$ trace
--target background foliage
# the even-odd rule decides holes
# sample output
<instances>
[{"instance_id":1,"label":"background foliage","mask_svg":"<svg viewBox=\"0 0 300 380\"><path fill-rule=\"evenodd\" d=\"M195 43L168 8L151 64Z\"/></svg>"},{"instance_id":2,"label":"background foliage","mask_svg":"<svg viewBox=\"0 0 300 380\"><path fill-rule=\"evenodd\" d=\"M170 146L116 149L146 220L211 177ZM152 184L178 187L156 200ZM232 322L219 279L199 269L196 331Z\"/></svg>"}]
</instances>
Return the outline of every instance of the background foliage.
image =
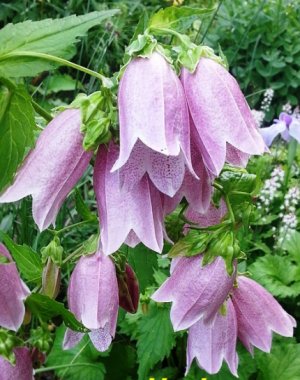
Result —
<instances>
[{"instance_id":1,"label":"background foliage","mask_svg":"<svg viewBox=\"0 0 300 380\"><path fill-rule=\"evenodd\" d=\"M65 327L63 323L71 323L67 316L51 316L53 324L48 326L46 314L44 328L39 329L33 324L30 330L24 330L24 335L31 339L32 343L47 353L46 365L50 371L37 373L37 379L88 379L92 380L147 379L150 375L155 378L167 377L172 380L184 378L186 333L173 333L169 318L168 306L156 304L150 301L150 293L164 281L169 272L169 260L158 256L144 247L139 246L134 249L124 248L124 252L138 277L142 294L140 307L136 315L131 315L120 312L117 336L109 352L101 354L94 349L87 336L74 350L62 351L61 344ZM289 102L295 107L299 102L300 74L300 3L296 0L245 1L240 0L216 2L212 0L200 2L208 6L219 5L216 13L200 22L196 21L191 28L191 37L198 42L203 41L217 50L220 45L228 59L231 70L238 80L252 107L259 107L265 89L272 88L276 91L274 100L266 117L267 122L277 115L285 103ZM278 144L270 155L250 161L249 170L261 176L263 186L274 168L279 167L285 172L284 182L278 190L274 201L266 209L262 201L244 243L243 250L249 253L249 261L240 271L249 270L255 279L267 288L296 319L300 320L300 232L294 231L289 238L277 243L283 223L280 213L281 207L290 188L299 185L300 151L290 160L290 152L285 144ZM27 20L40 20L115 8L119 8L122 12L111 20L93 28L79 43L73 61L108 76L119 69L127 45L142 14L150 15L161 6L162 2L157 0L135 1L32 1L1 1L0 16L0 26ZM92 188L92 179L89 171L68 198L58 216L56 228L60 230L67 224L90 220L76 230L67 230L60 236L65 258L72 254L73 260L63 265L62 287L57 302L65 302L69 277L77 258L84 252L91 252L98 229L95 211L96 205ZM38 232L31 216L31 202L29 198L19 203L0 206L0 229L16 242L6 238L5 243L11 251L23 278L36 285L40 283L42 267L39 259L42 247L48 244L52 236L51 231ZM298 327L294 339L276 339L270 356L256 350L254 360L243 348L239 347L240 366L239 375L242 380L258 379L263 380L275 379L298 380L300 370L300 331ZM98 89L98 81L70 68L63 67L55 71L46 71L35 77L26 78L14 96L22 96L23 85L30 92L38 103L49 110L55 106L70 103L79 91L90 93ZM194 365L185 379L192 380L208 376ZM225 366L219 374L207 378L225 380L233 378ZM27 105L29 114L28 123L34 123L31 106ZM28 132L28 149L33 143L34 137ZM9 111L3 125L9 125ZM37 118L37 124L44 125L44 120ZM0 166L4 159L1 155L8 152L0 152ZM193 6L198 1L185 1ZM48 304L45 309L52 310ZM28 100L23 96L24 104ZM300 216L296 210L298 221Z\"/></svg>"}]
</instances>

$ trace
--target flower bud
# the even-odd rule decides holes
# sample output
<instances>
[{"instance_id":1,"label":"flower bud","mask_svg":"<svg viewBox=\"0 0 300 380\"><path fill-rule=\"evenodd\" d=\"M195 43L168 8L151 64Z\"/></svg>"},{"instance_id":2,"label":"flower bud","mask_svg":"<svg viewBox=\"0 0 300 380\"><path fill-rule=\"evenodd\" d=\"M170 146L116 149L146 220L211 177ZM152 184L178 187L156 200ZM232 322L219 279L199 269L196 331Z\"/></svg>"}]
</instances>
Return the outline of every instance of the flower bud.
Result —
<instances>
[{"instance_id":1,"label":"flower bud","mask_svg":"<svg viewBox=\"0 0 300 380\"><path fill-rule=\"evenodd\" d=\"M136 313L138 307L139 301L139 286L137 278L132 268L126 263L125 266L125 270L122 272L118 272L117 275L119 294L119 305L128 312L132 313Z\"/></svg>"},{"instance_id":2,"label":"flower bud","mask_svg":"<svg viewBox=\"0 0 300 380\"><path fill-rule=\"evenodd\" d=\"M53 299L55 299L59 293L61 280L61 271L59 267L54 263L50 257L49 257L47 261L47 263L43 270L42 279L42 293Z\"/></svg>"}]
</instances>

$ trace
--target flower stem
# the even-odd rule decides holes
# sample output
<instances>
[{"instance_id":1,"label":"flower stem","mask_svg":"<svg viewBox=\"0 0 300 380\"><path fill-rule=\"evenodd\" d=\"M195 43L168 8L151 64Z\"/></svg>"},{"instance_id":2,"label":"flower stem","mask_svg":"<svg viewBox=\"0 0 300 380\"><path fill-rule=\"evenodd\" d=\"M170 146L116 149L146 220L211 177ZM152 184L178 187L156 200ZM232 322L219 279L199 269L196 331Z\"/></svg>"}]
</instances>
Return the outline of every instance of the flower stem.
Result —
<instances>
[{"instance_id":1,"label":"flower stem","mask_svg":"<svg viewBox=\"0 0 300 380\"><path fill-rule=\"evenodd\" d=\"M112 83L110 79L106 77L101 74L89 69L82 66L69 61L60 57L55 56L48 54L38 52L24 51L15 51L17 52L9 53L7 54L2 56L0 60L4 60L10 58L21 56L28 57L33 57L43 59L49 61L55 62L61 65L68 66L82 72L95 77L100 80L105 87L111 87Z\"/></svg>"},{"instance_id":2,"label":"flower stem","mask_svg":"<svg viewBox=\"0 0 300 380\"><path fill-rule=\"evenodd\" d=\"M58 235L67 231L70 229L71 229L90 223L95 221L93 220L85 220L74 224L72 224L63 228L59 230L58 231L49 229L49 231L53 233L54 235Z\"/></svg>"},{"instance_id":3,"label":"flower stem","mask_svg":"<svg viewBox=\"0 0 300 380\"><path fill-rule=\"evenodd\" d=\"M49 113L42 107L36 102L32 99L31 98L31 102L36 112L41 116L48 122L49 122L53 119L50 113Z\"/></svg>"}]
</instances>

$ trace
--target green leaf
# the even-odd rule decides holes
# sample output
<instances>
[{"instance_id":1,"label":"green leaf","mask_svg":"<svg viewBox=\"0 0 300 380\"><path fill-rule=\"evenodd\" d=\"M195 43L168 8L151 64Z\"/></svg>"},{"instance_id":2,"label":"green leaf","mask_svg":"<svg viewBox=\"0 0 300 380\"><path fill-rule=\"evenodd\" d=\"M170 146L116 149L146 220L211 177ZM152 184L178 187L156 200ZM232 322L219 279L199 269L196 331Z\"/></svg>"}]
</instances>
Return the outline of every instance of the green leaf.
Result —
<instances>
[{"instance_id":1,"label":"green leaf","mask_svg":"<svg viewBox=\"0 0 300 380\"><path fill-rule=\"evenodd\" d=\"M154 270L158 268L157 259L157 254L147 248L141 244L140 244L134 248L128 248L128 253L127 258L129 263L133 269L137 276L139 281L140 291L142 293L145 291L146 287L154 283L155 281L153 276L154 274Z\"/></svg>"},{"instance_id":2,"label":"green leaf","mask_svg":"<svg viewBox=\"0 0 300 380\"><path fill-rule=\"evenodd\" d=\"M0 105L1 110L0 127L0 192L11 181L19 165L22 161L26 152L34 144L34 131L35 127L34 112L31 102L31 98L23 85L19 85L14 88L5 89L0 87L0 92L6 91L6 106L3 108L3 100Z\"/></svg>"},{"instance_id":3,"label":"green leaf","mask_svg":"<svg viewBox=\"0 0 300 380\"><path fill-rule=\"evenodd\" d=\"M82 197L81 194L78 189L75 189L75 206L78 213L83 219L84 220L96 220L97 218L90 210L87 206Z\"/></svg>"},{"instance_id":4,"label":"green leaf","mask_svg":"<svg viewBox=\"0 0 300 380\"><path fill-rule=\"evenodd\" d=\"M105 366L99 361L100 353L96 351L90 341L88 336L85 336L80 343L70 350L63 350L62 346L65 330L65 326L60 326L56 331L56 337L51 352L47 357L46 366L49 367L56 367L61 366L64 368L57 368L55 371L59 378L65 380L105 380Z\"/></svg>"},{"instance_id":5,"label":"green leaf","mask_svg":"<svg viewBox=\"0 0 300 380\"><path fill-rule=\"evenodd\" d=\"M16 24L7 24L0 32L0 76L16 77L29 76L33 76L42 71L49 70L57 67L57 64L38 57L29 57L30 53L40 53L58 56L62 58L69 59L73 57L75 52L74 44L78 41L77 37L82 36L92 27L98 25L104 20L115 15L119 10L106 10L108 11L94 12L79 16L72 15L61 19L48 19L40 21L27 21ZM26 51L26 57L21 55Z\"/></svg>"},{"instance_id":6,"label":"green leaf","mask_svg":"<svg viewBox=\"0 0 300 380\"><path fill-rule=\"evenodd\" d=\"M45 93L49 94L53 93L57 93L61 91L74 91L77 87L82 88L82 84L74 79L69 75L65 74L58 74L50 76L44 81L46 90L43 94Z\"/></svg>"},{"instance_id":7,"label":"green leaf","mask_svg":"<svg viewBox=\"0 0 300 380\"><path fill-rule=\"evenodd\" d=\"M149 22L149 28L157 30L160 29L172 29L178 32L183 32L190 28L194 21L198 19L202 16L206 16L213 12L216 8L195 8L184 6L178 7L172 6L161 10L152 16Z\"/></svg>"},{"instance_id":8,"label":"green leaf","mask_svg":"<svg viewBox=\"0 0 300 380\"><path fill-rule=\"evenodd\" d=\"M297 272L297 266L292 263L289 258L285 256L271 255L266 255L259 258L252 264L247 269L252 273L255 280L256 280L269 290L273 295L280 297L294 297L300 294L300 282L295 282L295 276Z\"/></svg>"},{"instance_id":9,"label":"green leaf","mask_svg":"<svg viewBox=\"0 0 300 380\"><path fill-rule=\"evenodd\" d=\"M65 308L63 304L52 299L45 295L40 294L36 293L32 293L26 300L26 305L30 310L32 314L46 322L53 318L57 316L61 316L66 325L70 328L75 331L86 332L87 330L75 317L72 313Z\"/></svg>"},{"instance_id":10,"label":"green leaf","mask_svg":"<svg viewBox=\"0 0 300 380\"><path fill-rule=\"evenodd\" d=\"M11 254L13 258L16 263L19 270L26 281L38 284L41 284L43 266L41 261L41 257L29 247L26 245L19 245L14 242L10 237L1 231L0 232L0 238L5 244L7 248Z\"/></svg>"},{"instance_id":11,"label":"green leaf","mask_svg":"<svg viewBox=\"0 0 300 380\"><path fill-rule=\"evenodd\" d=\"M136 368L135 370L136 362L136 352L134 348L121 342L113 343L111 350L108 356L102 359L106 369L106 378L110 380L114 380L127 379L131 376L130 378L134 378L136 374ZM118 365L115 364L118 363Z\"/></svg>"},{"instance_id":12,"label":"green leaf","mask_svg":"<svg viewBox=\"0 0 300 380\"><path fill-rule=\"evenodd\" d=\"M284 338L274 343L270 354L267 354L259 352L256 359L260 371L257 380L271 380L278 379L291 380L295 380L299 379L300 369L300 344L297 344L291 339Z\"/></svg>"},{"instance_id":13,"label":"green leaf","mask_svg":"<svg viewBox=\"0 0 300 380\"><path fill-rule=\"evenodd\" d=\"M146 379L149 372L155 364L161 361L170 354L171 350L175 345L175 335L170 321L169 312L169 308L152 303L150 303L149 313L140 319L138 327L139 336L137 346L137 353L139 362L138 379L142 380Z\"/></svg>"},{"instance_id":14,"label":"green leaf","mask_svg":"<svg viewBox=\"0 0 300 380\"><path fill-rule=\"evenodd\" d=\"M300 265L300 233L297 231L291 231L290 234L289 238L284 240L283 245L283 249L288 251L289 254L298 265Z\"/></svg>"},{"instance_id":15,"label":"green leaf","mask_svg":"<svg viewBox=\"0 0 300 380\"><path fill-rule=\"evenodd\" d=\"M255 174L251 174L242 169L238 169L230 167L226 167L222 172L217 181L223 188L225 193L228 194L234 192L241 192L250 194L253 193L257 186L257 178Z\"/></svg>"}]
</instances>

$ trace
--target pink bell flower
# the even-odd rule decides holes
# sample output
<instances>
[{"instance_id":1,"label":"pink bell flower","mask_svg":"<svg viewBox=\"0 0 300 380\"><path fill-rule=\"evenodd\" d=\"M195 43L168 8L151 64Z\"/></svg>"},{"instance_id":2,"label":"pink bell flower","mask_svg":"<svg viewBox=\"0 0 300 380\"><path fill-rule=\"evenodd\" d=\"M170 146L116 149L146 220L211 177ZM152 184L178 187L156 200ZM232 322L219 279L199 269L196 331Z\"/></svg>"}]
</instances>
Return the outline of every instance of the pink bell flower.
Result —
<instances>
[{"instance_id":1,"label":"pink bell flower","mask_svg":"<svg viewBox=\"0 0 300 380\"><path fill-rule=\"evenodd\" d=\"M0 357L0 380L34 380L33 371L32 360L30 352L28 348L22 347L18 347L14 349L14 351L16 362L15 366L1 356Z\"/></svg>"},{"instance_id":2,"label":"pink bell flower","mask_svg":"<svg viewBox=\"0 0 300 380\"><path fill-rule=\"evenodd\" d=\"M30 291L20 277L15 263L14 263L10 254L4 245L0 243L0 258L5 257L7 262L4 263L0 261L0 326L10 330L17 331L20 327L24 319L25 313L25 308L24 301L30 293Z\"/></svg>"},{"instance_id":3,"label":"pink bell flower","mask_svg":"<svg viewBox=\"0 0 300 380\"><path fill-rule=\"evenodd\" d=\"M112 143L107 147L103 145L99 148L95 164L94 173L94 187L97 199L100 219L100 233L103 252L108 255L118 250L123 243L133 247L141 242L154 251L161 252L163 247L164 230L162 201L160 192L153 185L146 174L130 191L119 186L119 171L111 172L112 166L118 155L118 147Z\"/></svg>"},{"instance_id":4,"label":"pink bell flower","mask_svg":"<svg viewBox=\"0 0 300 380\"><path fill-rule=\"evenodd\" d=\"M106 351L110 345L115 335L119 303L118 288L115 266L111 258L99 251L93 255L85 256L80 258L71 276L68 289L68 302L70 310L83 325L90 330L89 336L96 349L101 352ZM68 349L74 346L83 338L84 334L67 329L63 344L64 349Z\"/></svg>"},{"instance_id":5,"label":"pink bell flower","mask_svg":"<svg viewBox=\"0 0 300 380\"><path fill-rule=\"evenodd\" d=\"M148 58L136 58L129 63L120 82L118 97L120 133L120 154L111 171L120 170L121 185L129 189L135 186L147 172L155 187L163 193L172 197L180 189L185 173L185 166L196 177L192 167L190 152L190 142L189 119L188 111L183 89L179 79L168 63L160 54L155 52Z\"/></svg>"},{"instance_id":6,"label":"pink bell flower","mask_svg":"<svg viewBox=\"0 0 300 380\"><path fill-rule=\"evenodd\" d=\"M58 212L64 200L83 174L88 166L93 153L84 151L82 147L83 136L80 131L81 118L79 109L69 109L64 111L54 118L41 133L36 143L35 147L28 155L18 172L13 183L0 197L0 203L15 202L29 195L33 198L32 210L34 219L41 232L50 226L50 224L55 224L55 220Z\"/></svg>"},{"instance_id":7,"label":"pink bell flower","mask_svg":"<svg viewBox=\"0 0 300 380\"><path fill-rule=\"evenodd\" d=\"M201 58L194 73L190 73L187 69L182 68L181 79L185 92L193 126L196 130L195 142L202 152L204 162L207 167L214 175L218 175L221 171L226 161L233 165L238 163L242 164L246 164L247 160L247 155L263 154L266 149L264 142L257 128L256 124L249 107L235 79L223 66L208 58Z\"/></svg>"}]
</instances>

